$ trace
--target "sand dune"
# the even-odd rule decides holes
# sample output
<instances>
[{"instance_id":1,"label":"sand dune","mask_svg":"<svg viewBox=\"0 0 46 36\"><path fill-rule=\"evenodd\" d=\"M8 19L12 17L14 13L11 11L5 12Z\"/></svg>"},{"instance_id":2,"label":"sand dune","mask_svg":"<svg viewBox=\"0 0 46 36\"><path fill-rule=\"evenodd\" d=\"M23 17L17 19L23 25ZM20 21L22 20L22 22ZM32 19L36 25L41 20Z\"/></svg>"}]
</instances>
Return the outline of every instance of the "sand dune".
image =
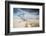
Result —
<instances>
[{"instance_id":1,"label":"sand dune","mask_svg":"<svg viewBox=\"0 0 46 36\"><path fill-rule=\"evenodd\" d=\"M39 27L39 20L37 19L32 19L24 21L22 19L14 17L13 20L13 24L14 28L20 28L31 27Z\"/></svg>"}]
</instances>

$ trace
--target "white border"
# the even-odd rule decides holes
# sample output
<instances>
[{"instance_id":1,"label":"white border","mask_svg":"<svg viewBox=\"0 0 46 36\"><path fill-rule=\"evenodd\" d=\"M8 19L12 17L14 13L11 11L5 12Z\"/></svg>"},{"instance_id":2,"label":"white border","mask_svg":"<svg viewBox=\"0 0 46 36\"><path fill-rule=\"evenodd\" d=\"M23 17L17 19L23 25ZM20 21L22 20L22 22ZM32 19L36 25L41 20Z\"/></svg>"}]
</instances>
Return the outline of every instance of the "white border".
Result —
<instances>
[{"instance_id":1,"label":"white border","mask_svg":"<svg viewBox=\"0 0 46 36\"><path fill-rule=\"evenodd\" d=\"M14 32L23 31L33 31L42 30L42 6L38 6L32 5L24 5L14 4L10 4L10 32ZM13 8L30 8L41 9L39 10L40 14L39 12L40 16L39 17L40 19L39 20L40 24L39 22L40 26L41 27L37 27L27 28L13 28Z\"/></svg>"}]
</instances>

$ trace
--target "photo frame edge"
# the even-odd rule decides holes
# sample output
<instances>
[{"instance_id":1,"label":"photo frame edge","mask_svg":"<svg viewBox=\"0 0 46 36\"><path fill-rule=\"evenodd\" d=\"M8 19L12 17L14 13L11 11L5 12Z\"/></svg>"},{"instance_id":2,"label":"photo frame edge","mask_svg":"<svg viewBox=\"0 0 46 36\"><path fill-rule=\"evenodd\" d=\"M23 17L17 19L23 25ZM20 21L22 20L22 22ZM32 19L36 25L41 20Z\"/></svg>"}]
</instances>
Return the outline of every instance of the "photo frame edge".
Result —
<instances>
[{"instance_id":1,"label":"photo frame edge","mask_svg":"<svg viewBox=\"0 0 46 36\"><path fill-rule=\"evenodd\" d=\"M9 21L9 18L10 16L9 15L11 14L9 13L9 5L11 1L5 1L5 35L9 35L10 34L13 35L13 34L28 34L29 33L30 34L30 32L27 32L28 33L24 32L22 33L22 32L14 32L14 33L12 33L12 34L9 32L9 23L10 21ZM32 31L32 33L34 32L34 33L40 33L40 32L43 33L46 30L44 29L45 27L44 27L45 25L44 25L44 20L46 20L44 19L44 16L43 16L43 30L42 31ZM44 8L45 6L44 5L45 5L45 3L42 3L42 6L43 6L43 13L44 13L43 15L45 14L45 11L44 10L46 9ZM16 2L16 1L15 1ZM14 2L13 2L14 3ZM22 2L21 2L22 3ZM25 3L26 3L26 2ZM30 2L31 3L31 2ZM32 2L33 3L33 2ZM24 4L24 3L23 4ZM8 18L8 19L7 18ZM8 22L9 21L9 22Z\"/></svg>"}]
</instances>

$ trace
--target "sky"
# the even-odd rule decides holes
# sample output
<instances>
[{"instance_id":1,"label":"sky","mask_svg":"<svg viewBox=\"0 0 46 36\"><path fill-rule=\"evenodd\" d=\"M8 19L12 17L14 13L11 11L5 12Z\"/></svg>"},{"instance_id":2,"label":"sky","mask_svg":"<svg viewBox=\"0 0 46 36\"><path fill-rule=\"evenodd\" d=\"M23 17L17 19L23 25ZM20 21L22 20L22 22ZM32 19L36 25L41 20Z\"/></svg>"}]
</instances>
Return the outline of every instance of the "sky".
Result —
<instances>
[{"instance_id":1,"label":"sky","mask_svg":"<svg viewBox=\"0 0 46 36\"><path fill-rule=\"evenodd\" d=\"M35 9L25 8L13 8L13 16L16 17L17 15L18 18L27 20L28 19L38 19L39 17L39 9Z\"/></svg>"}]
</instances>

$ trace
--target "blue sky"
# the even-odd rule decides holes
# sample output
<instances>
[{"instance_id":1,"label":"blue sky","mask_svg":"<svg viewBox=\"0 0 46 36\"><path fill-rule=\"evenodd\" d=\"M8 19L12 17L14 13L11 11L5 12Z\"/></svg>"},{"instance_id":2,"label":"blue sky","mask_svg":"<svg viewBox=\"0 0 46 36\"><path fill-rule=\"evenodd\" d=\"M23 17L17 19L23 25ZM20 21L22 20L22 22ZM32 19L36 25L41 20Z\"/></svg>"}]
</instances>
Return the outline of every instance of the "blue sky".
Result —
<instances>
[{"instance_id":1,"label":"blue sky","mask_svg":"<svg viewBox=\"0 0 46 36\"><path fill-rule=\"evenodd\" d=\"M23 8L14 8L13 11L13 16L17 16L21 18L26 19L38 18L39 16L39 9L35 9Z\"/></svg>"}]
</instances>

